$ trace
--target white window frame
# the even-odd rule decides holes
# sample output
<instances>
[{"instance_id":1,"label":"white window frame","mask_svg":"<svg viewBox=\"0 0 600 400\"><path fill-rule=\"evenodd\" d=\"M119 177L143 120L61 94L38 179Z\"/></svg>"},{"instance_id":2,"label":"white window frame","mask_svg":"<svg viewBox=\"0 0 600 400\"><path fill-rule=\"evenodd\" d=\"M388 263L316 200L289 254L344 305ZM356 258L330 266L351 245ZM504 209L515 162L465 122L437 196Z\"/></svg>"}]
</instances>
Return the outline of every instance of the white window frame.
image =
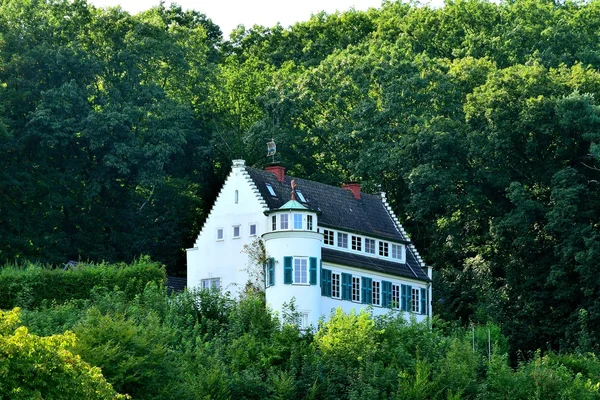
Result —
<instances>
[{"instance_id":1,"label":"white window frame","mask_svg":"<svg viewBox=\"0 0 600 400\"><path fill-rule=\"evenodd\" d=\"M361 291L361 277L352 275L352 283L351 298L353 302L357 302L360 303Z\"/></svg>"},{"instance_id":2,"label":"white window frame","mask_svg":"<svg viewBox=\"0 0 600 400\"><path fill-rule=\"evenodd\" d=\"M309 263L307 257L293 257L293 283L301 285L309 285ZM297 269L299 269L300 280L297 280ZM302 272L304 272L304 276L302 276Z\"/></svg>"},{"instance_id":3,"label":"white window frame","mask_svg":"<svg viewBox=\"0 0 600 400\"><path fill-rule=\"evenodd\" d=\"M312 231L313 229L313 219L312 215L307 215L307 230Z\"/></svg>"},{"instance_id":4,"label":"white window frame","mask_svg":"<svg viewBox=\"0 0 600 400\"><path fill-rule=\"evenodd\" d=\"M257 234L257 224L255 223L251 223L253 224L249 224L249 236L256 236ZM252 230L254 230L254 233L252 233Z\"/></svg>"},{"instance_id":5,"label":"white window frame","mask_svg":"<svg viewBox=\"0 0 600 400\"><path fill-rule=\"evenodd\" d=\"M289 228L289 218L288 214L281 214L280 216L279 214L280 226L280 230L288 230ZM284 226L285 224L285 228Z\"/></svg>"},{"instance_id":6,"label":"white window frame","mask_svg":"<svg viewBox=\"0 0 600 400\"><path fill-rule=\"evenodd\" d=\"M405 246L401 244L396 244L392 243L391 246L391 258L402 261L404 260L405 248Z\"/></svg>"},{"instance_id":7,"label":"white window frame","mask_svg":"<svg viewBox=\"0 0 600 400\"><path fill-rule=\"evenodd\" d=\"M271 229L272 231L276 231L277 229L277 219L276 215L273 215L271 219Z\"/></svg>"},{"instance_id":8,"label":"white window frame","mask_svg":"<svg viewBox=\"0 0 600 400\"><path fill-rule=\"evenodd\" d=\"M337 247L348 249L348 234L346 233L341 232L337 232Z\"/></svg>"},{"instance_id":9,"label":"white window frame","mask_svg":"<svg viewBox=\"0 0 600 400\"><path fill-rule=\"evenodd\" d=\"M303 223L302 218L302 214L298 214L297 213L293 214L293 229L296 230L301 230L302 228ZM299 222L299 228L296 223ZM299 217L299 221L298 222L298 217Z\"/></svg>"},{"instance_id":10,"label":"white window frame","mask_svg":"<svg viewBox=\"0 0 600 400\"><path fill-rule=\"evenodd\" d=\"M241 225L233 225L232 228L232 237L233 239L237 239L241 238ZM237 230L237 236L236 233L236 228Z\"/></svg>"},{"instance_id":11,"label":"white window frame","mask_svg":"<svg viewBox=\"0 0 600 400\"><path fill-rule=\"evenodd\" d=\"M420 313L420 292L421 288L415 287L412 288L411 298L411 302L412 306L411 307L411 311L415 313Z\"/></svg>"},{"instance_id":12,"label":"white window frame","mask_svg":"<svg viewBox=\"0 0 600 400\"><path fill-rule=\"evenodd\" d=\"M335 299L341 299L341 273L332 271L331 276L331 297Z\"/></svg>"},{"instance_id":13,"label":"white window frame","mask_svg":"<svg viewBox=\"0 0 600 400\"><path fill-rule=\"evenodd\" d=\"M378 281L372 280L372 304L375 306L381 306L381 281Z\"/></svg>"},{"instance_id":14,"label":"white window frame","mask_svg":"<svg viewBox=\"0 0 600 400\"><path fill-rule=\"evenodd\" d=\"M324 244L333 246L334 244L334 237L335 239L334 231L326 229L325 228L323 233L324 235ZM327 242L329 242L328 238L331 238L330 243Z\"/></svg>"},{"instance_id":15,"label":"white window frame","mask_svg":"<svg viewBox=\"0 0 600 400\"><path fill-rule=\"evenodd\" d=\"M389 243L384 241L379 241L378 249L378 255L381 257L389 257Z\"/></svg>"},{"instance_id":16,"label":"white window frame","mask_svg":"<svg viewBox=\"0 0 600 400\"><path fill-rule=\"evenodd\" d=\"M360 236L352 235L351 238L351 249L354 251L362 252L362 244L363 238Z\"/></svg>"},{"instance_id":17,"label":"white window frame","mask_svg":"<svg viewBox=\"0 0 600 400\"><path fill-rule=\"evenodd\" d=\"M216 228L216 241L224 241L224 228L220 227L221 228Z\"/></svg>"},{"instance_id":18,"label":"white window frame","mask_svg":"<svg viewBox=\"0 0 600 400\"><path fill-rule=\"evenodd\" d=\"M365 253L370 254L377 254L377 250L376 248L377 244L375 239L367 238L365 238L364 249ZM368 247L372 249L372 251L368 251L367 249ZM367 246L367 243L371 244L369 245L371 246Z\"/></svg>"},{"instance_id":19,"label":"white window frame","mask_svg":"<svg viewBox=\"0 0 600 400\"><path fill-rule=\"evenodd\" d=\"M400 285L392 284L392 292L391 294L392 308L396 309L400 309L401 307L400 303L401 299L401 287Z\"/></svg>"},{"instance_id":20,"label":"white window frame","mask_svg":"<svg viewBox=\"0 0 600 400\"><path fill-rule=\"evenodd\" d=\"M205 279L201 279L200 286L201 288L206 290L211 289L219 290L221 287L221 278L207 278Z\"/></svg>"}]
</instances>

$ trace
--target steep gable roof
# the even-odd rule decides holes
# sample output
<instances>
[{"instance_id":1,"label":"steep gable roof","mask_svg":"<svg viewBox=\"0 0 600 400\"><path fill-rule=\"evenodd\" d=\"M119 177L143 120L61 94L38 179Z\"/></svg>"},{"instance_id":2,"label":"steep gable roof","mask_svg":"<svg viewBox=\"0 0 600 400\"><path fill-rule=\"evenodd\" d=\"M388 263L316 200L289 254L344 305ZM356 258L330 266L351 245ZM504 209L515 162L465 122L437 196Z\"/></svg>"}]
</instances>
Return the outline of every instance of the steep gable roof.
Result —
<instances>
[{"instance_id":1,"label":"steep gable roof","mask_svg":"<svg viewBox=\"0 0 600 400\"><path fill-rule=\"evenodd\" d=\"M292 177L285 175L283 182L279 182L274 174L270 172L249 167L245 168L253 180L270 210L278 209L290 199L290 185L292 178L306 200L304 204L311 210L319 212L319 225L372 236L398 242L408 243L408 239L399 231L379 196L361 193L361 199L356 199L349 190L299 178ZM267 188L266 183L271 185L276 195L272 197Z\"/></svg>"},{"instance_id":2,"label":"steep gable roof","mask_svg":"<svg viewBox=\"0 0 600 400\"><path fill-rule=\"evenodd\" d=\"M270 210L277 210L290 199L291 185L292 178L306 201L305 206L311 210L319 212L319 225L332 228L407 244L406 251L406 263L400 263L323 248L322 253L322 260L334 263L338 263L415 279L429 281L426 271L426 267L415 248L408 238L404 230L387 204L380 196L362 193L359 200L349 190L317 182L285 175L282 183L278 181L277 176L270 172L250 167L246 167L247 172ZM266 185L270 185L276 196L271 195Z\"/></svg>"}]
</instances>

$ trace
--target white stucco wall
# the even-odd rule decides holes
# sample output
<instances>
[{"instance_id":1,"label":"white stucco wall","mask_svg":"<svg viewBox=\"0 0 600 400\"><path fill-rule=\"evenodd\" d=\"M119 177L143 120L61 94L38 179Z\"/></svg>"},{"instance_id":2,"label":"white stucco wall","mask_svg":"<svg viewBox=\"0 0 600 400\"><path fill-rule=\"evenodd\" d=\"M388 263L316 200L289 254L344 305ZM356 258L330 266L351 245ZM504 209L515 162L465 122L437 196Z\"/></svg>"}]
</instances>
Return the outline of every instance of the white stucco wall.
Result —
<instances>
[{"instance_id":1,"label":"white stucco wall","mask_svg":"<svg viewBox=\"0 0 600 400\"><path fill-rule=\"evenodd\" d=\"M193 248L187 250L187 284L189 288L199 287L202 279L213 278L221 278L222 289L238 295L244 288L245 284L248 280L248 275L246 271L249 266L248 255L241 252L244 245L251 242L265 232L267 218L263 213L266 207L252 183L248 175L243 168L243 162L238 162L237 168L234 160L234 166L222 188ZM240 238L233 239L233 228L236 224L240 226ZM256 236L249 236L250 230L250 224L256 224L257 228ZM223 228L224 240L217 240L217 228ZM235 190L238 190L238 202L235 203Z\"/></svg>"},{"instance_id":2,"label":"white stucco wall","mask_svg":"<svg viewBox=\"0 0 600 400\"><path fill-rule=\"evenodd\" d=\"M312 231L291 231L268 232L263 237L267 254L275 259L275 285L266 289L266 296L267 306L274 311L281 314L284 304L294 298L297 311L306 314L308 324L316 327L321 316L321 306L320 269L322 234ZM317 273L316 285L304 284L284 284L284 260L285 256L298 257L316 257ZM310 277L310 265L308 260L307 264L308 272L308 280Z\"/></svg>"}]
</instances>

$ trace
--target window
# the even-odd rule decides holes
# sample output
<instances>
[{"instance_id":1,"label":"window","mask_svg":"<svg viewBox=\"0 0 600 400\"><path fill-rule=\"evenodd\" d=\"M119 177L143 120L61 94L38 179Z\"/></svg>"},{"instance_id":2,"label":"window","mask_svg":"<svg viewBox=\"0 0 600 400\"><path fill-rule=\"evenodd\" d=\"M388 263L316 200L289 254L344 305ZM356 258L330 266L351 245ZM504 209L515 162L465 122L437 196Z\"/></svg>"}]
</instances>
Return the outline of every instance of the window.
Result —
<instances>
[{"instance_id":1,"label":"window","mask_svg":"<svg viewBox=\"0 0 600 400\"><path fill-rule=\"evenodd\" d=\"M412 311L416 313L418 313L420 312L420 308L419 307L420 303L419 299L420 289L418 288L412 288Z\"/></svg>"},{"instance_id":2,"label":"window","mask_svg":"<svg viewBox=\"0 0 600 400\"><path fill-rule=\"evenodd\" d=\"M340 297L340 274L338 273L332 273L331 276L331 282L332 288L331 293L331 297L339 299Z\"/></svg>"},{"instance_id":3,"label":"window","mask_svg":"<svg viewBox=\"0 0 600 400\"><path fill-rule=\"evenodd\" d=\"M380 241L379 244L379 255L384 257L388 257L388 244L389 243Z\"/></svg>"},{"instance_id":4,"label":"window","mask_svg":"<svg viewBox=\"0 0 600 400\"><path fill-rule=\"evenodd\" d=\"M308 265L306 258L294 258L294 283L299 283L304 284L308 283Z\"/></svg>"},{"instance_id":5,"label":"window","mask_svg":"<svg viewBox=\"0 0 600 400\"><path fill-rule=\"evenodd\" d=\"M201 288L204 289L212 289L219 290L221 286L221 282L220 278L211 278L207 279L202 279L201 282Z\"/></svg>"},{"instance_id":6,"label":"window","mask_svg":"<svg viewBox=\"0 0 600 400\"><path fill-rule=\"evenodd\" d=\"M267 189L271 196L276 197L277 197L277 196L272 186L270 185L272 184L266 183L266 185Z\"/></svg>"},{"instance_id":7,"label":"window","mask_svg":"<svg viewBox=\"0 0 600 400\"><path fill-rule=\"evenodd\" d=\"M395 309L399 309L400 307L400 286L398 285L392 285L392 294L391 299L392 297L392 302L391 307Z\"/></svg>"},{"instance_id":8,"label":"window","mask_svg":"<svg viewBox=\"0 0 600 400\"><path fill-rule=\"evenodd\" d=\"M294 214L293 217L293 223L294 229L302 229L302 214Z\"/></svg>"},{"instance_id":9,"label":"window","mask_svg":"<svg viewBox=\"0 0 600 400\"><path fill-rule=\"evenodd\" d=\"M404 258L403 255L403 245L394 244L393 243L391 247L392 249L392 258L396 259L401 260Z\"/></svg>"},{"instance_id":10,"label":"window","mask_svg":"<svg viewBox=\"0 0 600 400\"><path fill-rule=\"evenodd\" d=\"M365 252L373 254L375 254L375 241L376 240L372 239L365 238Z\"/></svg>"},{"instance_id":11,"label":"window","mask_svg":"<svg viewBox=\"0 0 600 400\"><path fill-rule=\"evenodd\" d=\"M307 230L313 231L313 220L312 215L307 215Z\"/></svg>"},{"instance_id":12,"label":"window","mask_svg":"<svg viewBox=\"0 0 600 400\"><path fill-rule=\"evenodd\" d=\"M275 283L275 270L274 266L275 262L274 258L269 258L267 263L265 277L265 286L268 287L273 286Z\"/></svg>"},{"instance_id":13,"label":"window","mask_svg":"<svg viewBox=\"0 0 600 400\"><path fill-rule=\"evenodd\" d=\"M283 229L288 229L288 216L287 214L284 214L280 215L280 229L285 230Z\"/></svg>"},{"instance_id":14,"label":"window","mask_svg":"<svg viewBox=\"0 0 600 400\"><path fill-rule=\"evenodd\" d=\"M333 245L334 243L334 238L333 231L328 230L324 230L324 244L327 245Z\"/></svg>"},{"instance_id":15,"label":"window","mask_svg":"<svg viewBox=\"0 0 600 400\"><path fill-rule=\"evenodd\" d=\"M382 305L381 304L381 282L377 281L373 281L372 284L372 304L378 306Z\"/></svg>"},{"instance_id":16,"label":"window","mask_svg":"<svg viewBox=\"0 0 600 400\"><path fill-rule=\"evenodd\" d=\"M249 235L252 236L256 236L256 224L250 224L249 229Z\"/></svg>"},{"instance_id":17,"label":"window","mask_svg":"<svg viewBox=\"0 0 600 400\"><path fill-rule=\"evenodd\" d=\"M338 247L347 248L348 248L348 234L339 232L338 233L337 235Z\"/></svg>"},{"instance_id":18,"label":"window","mask_svg":"<svg viewBox=\"0 0 600 400\"><path fill-rule=\"evenodd\" d=\"M272 216L272 231L276 231L277 230L276 217L277 216Z\"/></svg>"},{"instance_id":19,"label":"window","mask_svg":"<svg viewBox=\"0 0 600 400\"><path fill-rule=\"evenodd\" d=\"M235 204L238 204L239 198L239 194L238 190L235 190L235 194L234 198Z\"/></svg>"},{"instance_id":20,"label":"window","mask_svg":"<svg viewBox=\"0 0 600 400\"><path fill-rule=\"evenodd\" d=\"M308 329L309 327L309 313L307 312L300 312L298 316L298 321L299 329L304 330Z\"/></svg>"},{"instance_id":21,"label":"window","mask_svg":"<svg viewBox=\"0 0 600 400\"><path fill-rule=\"evenodd\" d=\"M233 238L240 238L240 227L239 225L237 226L233 226Z\"/></svg>"},{"instance_id":22,"label":"window","mask_svg":"<svg viewBox=\"0 0 600 400\"><path fill-rule=\"evenodd\" d=\"M307 202L302 193L297 189L295 191L297 196L300 201L300 202L305 203Z\"/></svg>"},{"instance_id":23,"label":"window","mask_svg":"<svg viewBox=\"0 0 600 400\"><path fill-rule=\"evenodd\" d=\"M357 236L352 236L352 250L361 251L362 251L362 238Z\"/></svg>"},{"instance_id":24,"label":"window","mask_svg":"<svg viewBox=\"0 0 600 400\"><path fill-rule=\"evenodd\" d=\"M360 302L360 277L352 277L352 301L359 302Z\"/></svg>"},{"instance_id":25,"label":"window","mask_svg":"<svg viewBox=\"0 0 600 400\"><path fill-rule=\"evenodd\" d=\"M224 233L223 228L218 228L217 231L217 238L218 242L220 240L224 240Z\"/></svg>"}]
</instances>

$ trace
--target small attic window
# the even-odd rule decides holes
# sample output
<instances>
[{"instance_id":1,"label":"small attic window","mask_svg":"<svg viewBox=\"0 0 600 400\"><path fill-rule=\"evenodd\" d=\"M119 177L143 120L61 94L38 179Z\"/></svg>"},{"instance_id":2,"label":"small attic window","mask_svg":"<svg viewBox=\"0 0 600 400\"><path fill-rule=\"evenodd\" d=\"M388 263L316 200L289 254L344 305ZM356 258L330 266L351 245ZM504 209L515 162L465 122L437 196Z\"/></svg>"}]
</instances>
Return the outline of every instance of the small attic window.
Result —
<instances>
[{"instance_id":1,"label":"small attic window","mask_svg":"<svg viewBox=\"0 0 600 400\"><path fill-rule=\"evenodd\" d=\"M299 200L303 203L307 203L307 202L303 195L300 191L296 189L296 195L297 195Z\"/></svg>"},{"instance_id":2,"label":"small attic window","mask_svg":"<svg viewBox=\"0 0 600 400\"><path fill-rule=\"evenodd\" d=\"M276 197L277 197L277 196L272 186L270 185L272 184L266 183L266 186L268 190L271 195L271 196Z\"/></svg>"}]
</instances>

